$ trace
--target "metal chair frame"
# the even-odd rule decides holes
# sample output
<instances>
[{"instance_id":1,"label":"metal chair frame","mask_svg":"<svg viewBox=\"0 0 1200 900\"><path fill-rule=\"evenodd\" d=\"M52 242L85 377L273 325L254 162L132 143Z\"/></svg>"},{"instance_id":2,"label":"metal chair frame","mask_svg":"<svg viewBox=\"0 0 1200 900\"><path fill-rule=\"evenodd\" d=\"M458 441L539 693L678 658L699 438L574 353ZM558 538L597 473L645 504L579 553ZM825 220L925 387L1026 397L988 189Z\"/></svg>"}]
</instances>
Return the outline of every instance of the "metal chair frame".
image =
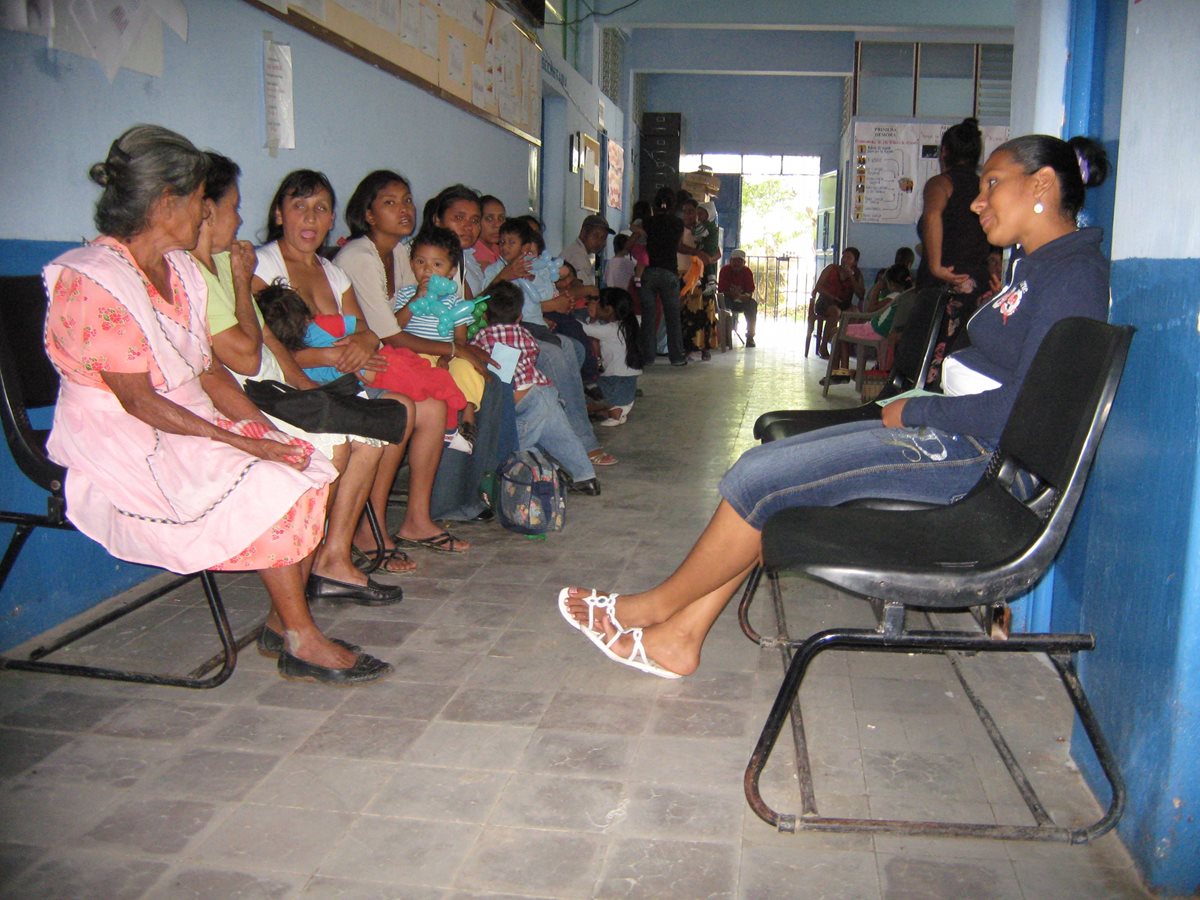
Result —
<instances>
[{"instance_id":1,"label":"metal chair frame","mask_svg":"<svg viewBox=\"0 0 1200 900\"><path fill-rule=\"evenodd\" d=\"M1134 329L1069 318L1051 329L1031 369L987 473L967 497L946 507L873 500L830 509L789 509L771 518L764 530L763 562L749 576L737 611L743 631L763 648L780 648L787 672L744 773L744 791L755 814L781 831L864 831L1087 843L1113 829L1125 808L1126 794L1121 772L1075 671L1072 654L1095 648L1095 636L1084 633L1012 634L999 641L990 632L1009 601L1031 587L1051 565L1062 544L1080 498L1117 389ZM821 816L817 807L799 696L804 677L816 655L830 649L943 654L949 660L1031 814L1034 826ZM980 652L1045 653L1053 665L1081 721L1110 789L1110 800L1100 819L1082 828L1056 825L985 707L965 679L957 658ZM829 629L798 641L788 637L778 574L787 569L872 602L878 627ZM790 712L801 788L801 814L783 814L769 807L759 791L759 779ZM977 630L910 629L906 613L915 609L974 612L982 627ZM777 637L762 636L749 624L749 608L766 574L780 631ZM837 539L869 524L864 545L838 558ZM1016 489L1021 473L1032 473L1039 482L1031 497ZM915 547L897 536L925 534L933 547ZM984 523L980 540L965 539L971 523ZM994 545L991 557L978 540Z\"/></svg>"}]
</instances>

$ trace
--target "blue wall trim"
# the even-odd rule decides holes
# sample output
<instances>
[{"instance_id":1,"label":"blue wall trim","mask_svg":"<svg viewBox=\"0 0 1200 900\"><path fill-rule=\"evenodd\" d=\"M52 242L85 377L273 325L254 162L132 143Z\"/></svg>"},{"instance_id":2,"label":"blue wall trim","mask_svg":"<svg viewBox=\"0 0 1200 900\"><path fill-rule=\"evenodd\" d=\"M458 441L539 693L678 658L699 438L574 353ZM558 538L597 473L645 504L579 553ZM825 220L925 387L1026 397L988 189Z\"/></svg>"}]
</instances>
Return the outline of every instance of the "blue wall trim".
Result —
<instances>
[{"instance_id":1,"label":"blue wall trim","mask_svg":"<svg viewBox=\"0 0 1200 900\"><path fill-rule=\"evenodd\" d=\"M1057 564L1053 613L1055 630L1088 630L1097 636L1097 649L1079 657L1080 675L1122 767L1129 789L1129 806L1119 831L1152 887L1167 893L1190 894L1200 885L1200 819L1194 805L1200 801L1200 584L1200 515L1195 491L1200 479L1196 438L1200 428L1200 349L1194 286L1200 282L1200 260L1128 259L1112 264L1113 322L1134 324L1138 329L1107 432L1069 539ZM1102 782L1093 760L1077 753L1080 768L1100 795ZM1077 728L1074 747L1085 744Z\"/></svg>"},{"instance_id":2,"label":"blue wall trim","mask_svg":"<svg viewBox=\"0 0 1200 900\"><path fill-rule=\"evenodd\" d=\"M115 560L99 545L79 533L39 529L28 540L0 595L0 650L6 650L41 633L161 571ZM71 242L0 240L0 275L37 274L45 263L78 244ZM36 513L44 512L46 494L20 473L6 449L0 452L0 507ZM50 410L32 411L31 420L36 427L47 428L50 424ZM0 524L0 546L6 547L15 528Z\"/></svg>"}]
</instances>

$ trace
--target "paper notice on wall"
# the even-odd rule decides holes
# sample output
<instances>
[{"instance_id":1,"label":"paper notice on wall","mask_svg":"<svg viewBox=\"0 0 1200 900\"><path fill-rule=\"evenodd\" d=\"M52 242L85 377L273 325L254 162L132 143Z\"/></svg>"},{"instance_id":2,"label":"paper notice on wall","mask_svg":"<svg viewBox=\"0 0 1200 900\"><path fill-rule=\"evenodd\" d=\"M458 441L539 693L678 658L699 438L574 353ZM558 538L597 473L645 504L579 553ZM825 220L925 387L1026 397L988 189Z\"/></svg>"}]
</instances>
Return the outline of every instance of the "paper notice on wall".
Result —
<instances>
[{"instance_id":1,"label":"paper notice on wall","mask_svg":"<svg viewBox=\"0 0 1200 900\"><path fill-rule=\"evenodd\" d=\"M400 0L339 0L341 6L348 11L357 15L389 33L397 33L400 29Z\"/></svg>"},{"instance_id":2,"label":"paper notice on wall","mask_svg":"<svg viewBox=\"0 0 1200 900\"><path fill-rule=\"evenodd\" d=\"M472 64L472 103L477 107L489 112L496 112L496 103L491 76L486 69L478 64Z\"/></svg>"},{"instance_id":3,"label":"paper notice on wall","mask_svg":"<svg viewBox=\"0 0 1200 900\"><path fill-rule=\"evenodd\" d=\"M182 0L148 0L150 8L161 20L167 26L178 35L180 39L186 42L188 33L188 21L187 12Z\"/></svg>"},{"instance_id":4,"label":"paper notice on wall","mask_svg":"<svg viewBox=\"0 0 1200 900\"><path fill-rule=\"evenodd\" d=\"M939 152L942 135L950 125L929 123L913 124L892 124L856 122L851 163L851 217L853 221L871 224L913 224L919 219L923 206L923 193L926 182L941 172ZM983 159L1008 138L1008 126L986 126L981 129L983 136Z\"/></svg>"},{"instance_id":5,"label":"paper notice on wall","mask_svg":"<svg viewBox=\"0 0 1200 900\"><path fill-rule=\"evenodd\" d=\"M420 47L423 53L437 59L439 52L440 24L437 10L421 5Z\"/></svg>"},{"instance_id":6,"label":"paper notice on wall","mask_svg":"<svg viewBox=\"0 0 1200 900\"><path fill-rule=\"evenodd\" d=\"M70 7L70 16L83 36L93 57L99 62L108 80L112 82L147 21L152 17L152 12L146 0L72 0Z\"/></svg>"},{"instance_id":7,"label":"paper notice on wall","mask_svg":"<svg viewBox=\"0 0 1200 900\"><path fill-rule=\"evenodd\" d=\"M421 3L417 0L401 0L400 13L400 36L402 41L415 48L421 45Z\"/></svg>"},{"instance_id":8,"label":"paper notice on wall","mask_svg":"<svg viewBox=\"0 0 1200 900\"><path fill-rule=\"evenodd\" d=\"M447 38L447 77L452 81L459 84L466 85L466 44L460 39L451 35Z\"/></svg>"},{"instance_id":9,"label":"paper notice on wall","mask_svg":"<svg viewBox=\"0 0 1200 900\"><path fill-rule=\"evenodd\" d=\"M295 149L295 131L293 97L293 69L290 45L278 43L268 39L264 41L264 99L266 134L266 146L273 156L278 149Z\"/></svg>"},{"instance_id":10,"label":"paper notice on wall","mask_svg":"<svg viewBox=\"0 0 1200 900\"><path fill-rule=\"evenodd\" d=\"M488 4L485 0L466 0L467 12L465 23L471 32L480 38L484 38Z\"/></svg>"}]
</instances>

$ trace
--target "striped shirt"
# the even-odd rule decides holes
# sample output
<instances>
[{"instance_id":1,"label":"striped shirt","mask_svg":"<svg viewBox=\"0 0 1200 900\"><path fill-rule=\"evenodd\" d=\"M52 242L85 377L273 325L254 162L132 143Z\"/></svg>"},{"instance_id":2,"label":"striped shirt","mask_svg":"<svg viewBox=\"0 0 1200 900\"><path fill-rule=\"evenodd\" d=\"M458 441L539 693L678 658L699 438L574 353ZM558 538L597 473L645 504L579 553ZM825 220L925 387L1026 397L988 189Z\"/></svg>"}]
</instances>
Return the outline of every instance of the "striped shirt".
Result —
<instances>
[{"instance_id":1,"label":"striped shirt","mask_svg":"<svg viewBox=\"0 0 1200 900\"><path fill-rule=\"evenodd\" d=\"M403 328L404 332L415 336L434 341L444 342L452 340L452 336L441 335L438 329L439 319L435 316L414 314ZM407 306L415 297L417 285L406 285L398 288L393 301L393 309L397 312ZM462 301L463 297L453 296L442 300L443 304L449 308Z\"/></svg>"}]
</instances>

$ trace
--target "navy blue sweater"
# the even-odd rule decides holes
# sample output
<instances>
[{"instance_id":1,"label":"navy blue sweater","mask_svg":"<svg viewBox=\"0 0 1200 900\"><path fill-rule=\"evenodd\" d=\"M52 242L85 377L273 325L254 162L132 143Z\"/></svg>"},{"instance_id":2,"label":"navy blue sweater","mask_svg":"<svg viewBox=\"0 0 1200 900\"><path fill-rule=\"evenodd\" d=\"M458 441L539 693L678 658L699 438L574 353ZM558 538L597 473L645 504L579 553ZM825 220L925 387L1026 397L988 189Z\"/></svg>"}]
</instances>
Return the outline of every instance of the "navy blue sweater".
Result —
<instances>
[{"instance_id":1,"label":"navy blue sweater","mask_svg":"<svg viewBox=\"0 0 1200 900\"><path fill-rule=\"evenodd\" d=\"M991 445L997 443L1023 381L1045 334L1060 319L1078 316L1106 320L1109 301L1109 264L1099 250L1101 229L1088 228L1060 237L1027 256L1016 255L1009 278L1001 292L971 317L968 328L971 345L953 356L967 367L1000 383L1001 387L970 396L917 398L907 401L902 416L905 427L930 426L949 433L971 435Z\"/></svg>"}]
</instances>

